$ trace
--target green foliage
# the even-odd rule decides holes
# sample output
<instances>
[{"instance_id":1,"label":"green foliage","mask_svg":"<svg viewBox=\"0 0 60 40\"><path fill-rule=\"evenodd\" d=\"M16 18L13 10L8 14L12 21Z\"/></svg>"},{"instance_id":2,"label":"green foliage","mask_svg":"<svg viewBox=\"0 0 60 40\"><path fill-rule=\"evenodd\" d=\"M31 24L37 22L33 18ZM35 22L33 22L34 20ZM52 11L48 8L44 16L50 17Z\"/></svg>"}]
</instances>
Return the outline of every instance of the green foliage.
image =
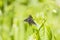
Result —
<instances>
[{"instance_id":1,"label":"green foliage","mask_svg":"<svg viewBox=\"0 0 60 40\"><path fill-rule=\"evenodd\" d=\"M60 7L56 5L56 1L54 0L2 0L4 1L0 0L0 40L60 40L60 32L59 34L60 30L59 32L60 28ZM23 20L29 17L30 14L32 16L34 21L37 25L31 24L33 25L29 25L28 22L26 22Z\"/></svg>"}]
</instances>

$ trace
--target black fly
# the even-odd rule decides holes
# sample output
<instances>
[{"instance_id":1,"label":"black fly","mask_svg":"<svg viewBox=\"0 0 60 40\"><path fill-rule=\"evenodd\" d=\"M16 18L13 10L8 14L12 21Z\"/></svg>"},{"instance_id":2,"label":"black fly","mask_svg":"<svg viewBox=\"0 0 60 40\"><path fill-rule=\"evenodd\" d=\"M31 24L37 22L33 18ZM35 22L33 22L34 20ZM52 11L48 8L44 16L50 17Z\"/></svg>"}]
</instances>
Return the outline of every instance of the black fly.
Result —
<instances>
[{"instance_id":1,"label":"black fly","mask_svg":"<svg viewBox=\"0 0 60 40\"><path fill-rule=\"evenodd\" d=\"M34 21L32 16L30 14L29 17L23 21L30 23L28 24L31 25L33 24L36 25L36 23Z\"/></svg>"}]
</instances>

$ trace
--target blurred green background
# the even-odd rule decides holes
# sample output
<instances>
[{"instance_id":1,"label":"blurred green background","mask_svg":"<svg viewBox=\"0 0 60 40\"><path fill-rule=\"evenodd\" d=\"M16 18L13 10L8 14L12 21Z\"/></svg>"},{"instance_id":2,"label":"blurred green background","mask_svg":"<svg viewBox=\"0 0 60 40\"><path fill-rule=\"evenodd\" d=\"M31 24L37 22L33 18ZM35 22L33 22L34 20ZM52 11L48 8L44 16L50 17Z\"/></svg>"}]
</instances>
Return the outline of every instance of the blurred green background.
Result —
<instances>
[{"instance_id":1,"label":"blurred green background","mask_svg":"<svg viewBox=\"0 0 60 40\"><path fill-rule=\"evenodd\" d=\"M60 0L0 0L0 40L60 40ZM34 21L37 25L38 26L34 25L29 25L28 22L23 21L30 16L28 15L31 15L32 16Z\"/></svg>"}]
</instances>

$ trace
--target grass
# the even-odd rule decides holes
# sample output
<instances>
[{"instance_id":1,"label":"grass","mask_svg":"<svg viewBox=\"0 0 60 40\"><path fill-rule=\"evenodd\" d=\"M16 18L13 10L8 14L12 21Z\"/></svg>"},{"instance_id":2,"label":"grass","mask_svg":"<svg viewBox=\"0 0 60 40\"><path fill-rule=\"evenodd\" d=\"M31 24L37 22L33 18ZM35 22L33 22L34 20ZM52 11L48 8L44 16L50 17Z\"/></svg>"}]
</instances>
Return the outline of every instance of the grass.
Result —
<instances>
[{"instance_id":1,"label":"grass","mask_svg":"<svg viewBox=\"0 0 60 40\"><path fill-rule=\"evenodd\" d=\"M60 33L58 32L60 28L60 26L59 28L60 24L59 26L60 20L59 22L60 18L60 8L57 4L56 6L56 1L54 0L48 0L50 1L46 0L28 0L30 1L26 0L10 0L12 1L6 0L2 0L4 1L0 0L0 40L60 40L60 35L59 37ZM29 15L31 15L32 16L34 21L35 21L37 25L30 25L26 22L23 20L26 19Z\"/></svg>"}]
</instances>

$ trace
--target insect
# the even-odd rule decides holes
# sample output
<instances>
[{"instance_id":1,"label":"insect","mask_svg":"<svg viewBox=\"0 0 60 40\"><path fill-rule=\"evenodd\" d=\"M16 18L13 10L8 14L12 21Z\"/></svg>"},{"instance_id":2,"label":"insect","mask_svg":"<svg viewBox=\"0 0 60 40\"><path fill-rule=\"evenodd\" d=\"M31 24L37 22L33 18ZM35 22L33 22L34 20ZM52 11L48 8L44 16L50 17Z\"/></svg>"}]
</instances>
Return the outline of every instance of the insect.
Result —
<instances>
[{"instance_id":1,"label":"insect","mask_svg":"<svg viewBox=\"0 0 60 40\"><path fill-rule=\"evenodd\" d=\"M33 24L36 25L36 23L34 21L32 16L30 14L29 17L23 21L30 23L28 24L31 25Z\"/></svg>"}]
</instances>

